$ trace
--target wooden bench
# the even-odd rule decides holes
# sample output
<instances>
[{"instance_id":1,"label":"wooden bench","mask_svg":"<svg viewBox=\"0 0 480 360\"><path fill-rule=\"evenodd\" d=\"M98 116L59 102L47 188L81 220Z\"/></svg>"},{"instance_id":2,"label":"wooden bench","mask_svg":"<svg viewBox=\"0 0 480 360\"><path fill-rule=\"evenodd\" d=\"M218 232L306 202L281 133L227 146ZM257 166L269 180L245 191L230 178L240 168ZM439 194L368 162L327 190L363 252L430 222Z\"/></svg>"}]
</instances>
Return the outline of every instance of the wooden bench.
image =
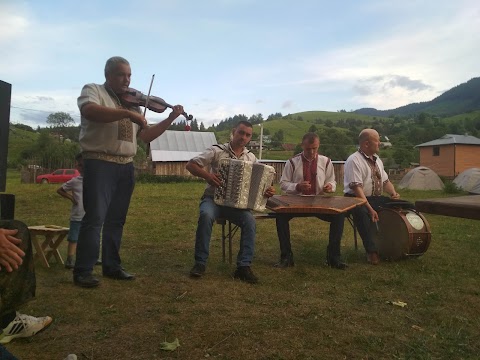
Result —
<instances>
[{"instance_id":1,"label":"wooden bench","mask_svg":"<svg viewBox=\"0 0 480 360\"><path fill-rule=\"evenodd\" d=\"M226 241L228 238L228 245L229 263L232 264L232 247L233 239L239 227L228 220L220 217L216 219L216 223L222 226L222 233L221 237L222 245L222 256L223 262L225 262L226 256ZM358 250L357 235L357 230L350 212L345 217L348 221L352 228L354 233L354 242L355 250ZM272 219L276 218L276 213L259 213L254 215L255 220ZM314 215L311 216L314 217Z\"/></svg>"},{"instance_id":2,"label":"wooden bench","mask_svg":"<svg viewBox=\"0 0 480 360\"><path fill-rule=\"evenodd\" d=\"M40 258L41 262L48 268L50 267L49 262L50 257L53 255L57 262L64 264L63 260L58 250L59 246L68 233L69 229L64 227L52 225L42 225L40 226L32 226L28 227L31 235L32 244L36 250L36 254L34 255L34 259Z\"/></svg>"}]
</instances>

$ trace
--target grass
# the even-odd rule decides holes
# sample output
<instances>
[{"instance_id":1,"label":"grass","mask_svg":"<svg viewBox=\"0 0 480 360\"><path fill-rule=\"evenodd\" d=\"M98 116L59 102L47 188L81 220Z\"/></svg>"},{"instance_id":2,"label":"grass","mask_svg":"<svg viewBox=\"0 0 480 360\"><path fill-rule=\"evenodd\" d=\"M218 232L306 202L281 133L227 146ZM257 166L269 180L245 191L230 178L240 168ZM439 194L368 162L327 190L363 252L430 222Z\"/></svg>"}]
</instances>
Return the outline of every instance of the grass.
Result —
<instances>
[{"instance_id":1,"label":"grass","mask_svg":"<svg viewBox=\"0 0 480 360\"><path fill-rule=\"evenodd\" d=\"M205 277L198 281L189 278L188 272L193 264L194 239L199 201L204 184L193 183L137 184L125 228L121 254L125 268L138 276L134 282L122 282L104 279L98 289L82 289L72 285L72 273L53 261L49 270L37 263L37 300L26 305L21 311L34 315L50 315L55 319L50 328L32 338L15 340L6 347L20 359L64 359L68 353L76 353L80 359L406 359L477 359L480 352L480 300L478 255L480 251L480 222L425 214L432 228L432 243L423 257L395 262L384 262L376 267L366 264L363 249L354 250L351 226L345 226L341 253L350 266L346 271L333 270L324 265L328 224L312 218L292 219L292 241L296 264L294 268L282 270L271 267L280 254L273 220L258 221L258 227L254 270L262 282L254 287L230 278L235 266L221 261L220 227L215 225L210 248L210 257ZM53 224L68 226L69 203L56 194L57 185L20 184L18 172L8 172L7 192L16 194L16 218L30 225ZM445 196L442 192L401 191L402 197L410 201ZM175 352L161 351L160 344L164 341L173 342L177 337L181 345ZM408 303L404 308L386 303L398 300ZM239 249L237 234L234 251ZM96 273L101 276L101 269L95 268ZM62 254L67 251L63 243Z\"/></svg>"}]
</instances>

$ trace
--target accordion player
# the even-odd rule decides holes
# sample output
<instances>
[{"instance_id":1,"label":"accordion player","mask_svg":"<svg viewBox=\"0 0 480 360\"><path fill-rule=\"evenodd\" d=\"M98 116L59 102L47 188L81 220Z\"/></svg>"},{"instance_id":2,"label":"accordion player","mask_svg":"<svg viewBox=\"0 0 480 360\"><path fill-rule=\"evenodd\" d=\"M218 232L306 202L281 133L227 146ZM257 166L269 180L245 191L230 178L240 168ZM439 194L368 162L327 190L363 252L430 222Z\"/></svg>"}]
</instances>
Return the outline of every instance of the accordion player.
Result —
<instances>
[{"instance_id":1,"label":"accordion player","mask_svg":"<svg viewBox=\"0 0 480 360\"><path fill-rule=\"evenodd\" d=\"M220 159L218 171L221 182L221 185L215 189L214 200L217 205L226 206L241 209L249 209L257 211L264 211L266 206L267 199L264 195L266 190L272 185L275 174L275 169L271 166L255 162L232 159Z\"/></svg>"}]
</instances>

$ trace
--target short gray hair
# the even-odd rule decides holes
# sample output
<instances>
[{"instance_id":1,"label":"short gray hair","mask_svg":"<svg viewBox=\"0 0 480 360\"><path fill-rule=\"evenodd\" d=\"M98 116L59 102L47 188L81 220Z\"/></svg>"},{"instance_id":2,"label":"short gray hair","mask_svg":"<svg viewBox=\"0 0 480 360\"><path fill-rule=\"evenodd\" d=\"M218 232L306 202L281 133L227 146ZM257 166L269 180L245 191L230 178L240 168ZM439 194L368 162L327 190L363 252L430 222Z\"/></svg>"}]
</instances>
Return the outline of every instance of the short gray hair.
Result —
<instances>
[{"instance_id":1,"label":"short gray hair","mask_svg":"<svg viewBox=\"0 0 480 360\"><path fill-rule=\"evenodd\" d=\"M125 64L129 66L130 66L129 62L124 58L119 56L115 56L108 59L105 65L105 71L104 69L105 76L110 73L116 68L118 64Z\"/></svg>"}]
</instances>

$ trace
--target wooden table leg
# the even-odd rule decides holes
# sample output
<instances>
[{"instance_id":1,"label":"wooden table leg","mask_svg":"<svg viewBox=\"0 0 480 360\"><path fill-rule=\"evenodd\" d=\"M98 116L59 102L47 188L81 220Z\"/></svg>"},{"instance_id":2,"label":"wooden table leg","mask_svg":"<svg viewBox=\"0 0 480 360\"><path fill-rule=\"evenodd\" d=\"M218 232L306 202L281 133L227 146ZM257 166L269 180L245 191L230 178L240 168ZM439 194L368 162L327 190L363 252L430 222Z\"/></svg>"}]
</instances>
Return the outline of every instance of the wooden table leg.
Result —
<instances>
[{"instance_id":1,"label":"wooden table leg","mask_svg":"<svg viewBox=\"0 0 480 360\"><path fill-rule=\"evenodd\" d=\"M40 258L42 263L48 268L50 267L44 253L43 249L43 245L44 244L40 245L38 237L35 233L32 233L32 242L36 250L36 253L34 257L34 260L38 258Z\"/></svg>"},{"instance_id":2,"label":"wooden table leg","mask_svg":"<svg viewBox=\"0 0 480 360\"><path fill-rule=\"evenodd\" d=\"M58 248L61 243L66 236L68 234L65 233L61 234L55 238L55 236L51 238L49 243L50 249L48 249L46 256L47 261L49 260L52 255L53 254L56 260L63 265L64 263L59 251L58 252Z\"/></svg>"}]
</instances>

